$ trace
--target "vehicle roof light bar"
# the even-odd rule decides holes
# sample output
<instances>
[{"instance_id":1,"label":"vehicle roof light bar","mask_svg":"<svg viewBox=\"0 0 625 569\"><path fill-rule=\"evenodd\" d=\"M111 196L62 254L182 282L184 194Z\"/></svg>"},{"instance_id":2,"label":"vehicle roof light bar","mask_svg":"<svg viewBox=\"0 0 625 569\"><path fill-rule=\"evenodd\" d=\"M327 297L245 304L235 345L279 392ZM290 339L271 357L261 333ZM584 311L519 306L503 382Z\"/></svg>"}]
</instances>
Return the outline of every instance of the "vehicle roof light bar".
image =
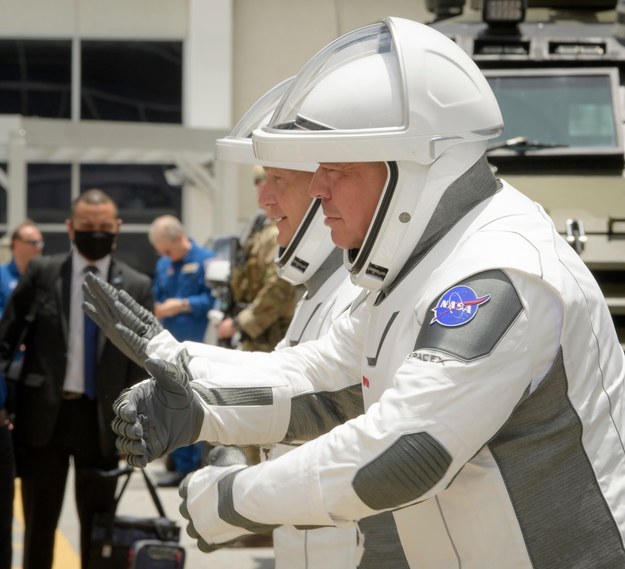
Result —
<instances>
[{"instance_id":1,"label":"vehicle roof light bar","mask_svg":"<svg viewBox=\"0 0 625 569\"><path fill-rule=\"evenodd\" d=\"M483 0L483 14L482 12L483 21L490 25L515 25L525 20L527 0Z\"/></svg>"}]
</instances>

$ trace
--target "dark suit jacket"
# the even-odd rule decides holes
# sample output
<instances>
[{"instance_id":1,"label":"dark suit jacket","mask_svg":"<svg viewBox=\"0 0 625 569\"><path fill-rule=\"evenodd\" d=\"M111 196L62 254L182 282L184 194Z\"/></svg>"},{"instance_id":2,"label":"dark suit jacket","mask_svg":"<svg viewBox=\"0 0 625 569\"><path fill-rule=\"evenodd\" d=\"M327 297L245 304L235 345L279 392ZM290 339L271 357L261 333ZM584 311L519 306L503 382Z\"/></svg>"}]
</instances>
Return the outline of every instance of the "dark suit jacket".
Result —
<instances>
[{"instance_id":1,"label":"dark suit jacket","mask_svg":"<svg viewBox=\"0 0 625 569\"><path fill-rule=\"evenodd\" d=\"M28 330L23 341L26 346L24 362L17 388L14 434L18 443L34 446L44 446L50 442L61 406L67 356L72 259L71 255L44 256L33 259L12 294L0 324L0 360L8 361L22 337L24 330ZM147 373L134 364L100 333L96 379L100 446L104 457L111 457L115 452L115 438L110 427L113 417L112 404L123 389L146 377ZM151 280L121 261L111 258L108 282L117 288L125 290L144 307L152 310ZM30 311L34 308L34 318Z\"/></svg>"}]
</instances>

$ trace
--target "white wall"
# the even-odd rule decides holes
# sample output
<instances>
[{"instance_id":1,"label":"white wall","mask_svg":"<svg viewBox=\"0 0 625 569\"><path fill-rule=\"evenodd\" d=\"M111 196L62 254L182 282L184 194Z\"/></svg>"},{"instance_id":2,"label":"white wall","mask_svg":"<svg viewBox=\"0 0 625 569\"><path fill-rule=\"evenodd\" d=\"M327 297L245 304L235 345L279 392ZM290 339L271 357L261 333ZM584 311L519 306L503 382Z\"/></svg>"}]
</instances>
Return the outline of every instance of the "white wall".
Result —
<instances>
[{"instance_id":1,"label":"white wall","mask_svg":"<svg viewBox=\"0 0 625 569\"><path fill-rule=\"evenodd\" d=\"M183 0L0 0L0 37L28 37L35 38L72 37L142 39L181 39L186 37L188 20L188 2Z\"/></svg>"},{"instance_id":2,"label":"white wall","mask_svg":"<svg viewBox=\"0 0 625 569\"><path fill-rule=\"evenodd\" d=\"M232 35L233 21L231 0L188 0L188 33L186 37L184 55L184 124L189 127L224 128L231 126L232 109Z\"/></svg>"}]
</instances>

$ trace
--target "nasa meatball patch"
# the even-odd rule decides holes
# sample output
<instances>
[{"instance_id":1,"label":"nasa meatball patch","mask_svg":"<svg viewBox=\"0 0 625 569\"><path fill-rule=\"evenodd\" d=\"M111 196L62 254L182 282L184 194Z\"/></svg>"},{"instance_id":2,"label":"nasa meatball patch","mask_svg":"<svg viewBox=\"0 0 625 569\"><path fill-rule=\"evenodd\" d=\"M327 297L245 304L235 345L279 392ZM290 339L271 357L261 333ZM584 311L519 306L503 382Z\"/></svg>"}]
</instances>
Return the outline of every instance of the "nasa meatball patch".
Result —
<instances>
[{"instance_id":1,"label":"nasa meatball patch","mask_svg":"<svg viewBox=\"0 0 625 569\"><path fill-rule=\"evenodd\" d=\"M491 299L491 294L487 294L479 297L471 287L459 285L447 290L440 298L436 305L432 310L434 317L430 320L430 325L437 323L443 326L447 326L451 327L464 325L472 320L477 313L479 307L487 302Z\"/></svg>"},{"instance_id":2,"label":"nasa meatball patch","mask_svg":"<svg viewBox=\"0 0 625 569\"><path fill-rule=\"evenodd\" d=\"M490 353L522 311L522 305L513 284L502 270L490 270L472 276L456 284L444 292L431 304L415 344L414 351L423 350L445 353L464 360L472 360Z\"/></svg>"}]
</instances>

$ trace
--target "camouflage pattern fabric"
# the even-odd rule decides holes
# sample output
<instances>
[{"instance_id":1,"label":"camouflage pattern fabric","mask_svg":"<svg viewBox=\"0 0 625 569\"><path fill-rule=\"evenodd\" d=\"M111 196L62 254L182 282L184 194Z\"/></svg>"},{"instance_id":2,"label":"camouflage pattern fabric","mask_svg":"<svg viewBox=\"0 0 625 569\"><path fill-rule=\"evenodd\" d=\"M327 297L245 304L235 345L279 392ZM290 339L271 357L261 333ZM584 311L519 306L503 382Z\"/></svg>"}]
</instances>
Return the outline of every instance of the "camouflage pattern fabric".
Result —
<instances>
[{"instance_id":1,"label":"camouflage pattern fabric","mask_svg":"<svg viewBox=\"0 0 625 569\"><path fill-rule=\"evenodd\" d=\"M277 247L276 239L278 231L274 223L269 223L249 237L244 246L246 261L233 270L231 281L233 299L237 305L244 307L237 315L239 329L242 335L241 346L244 351L261 351L270 352L284 336L294 313L295 307L301 293L300 287L294 287L278 276L275 262Z\"/></svg>"}]
</instances>

